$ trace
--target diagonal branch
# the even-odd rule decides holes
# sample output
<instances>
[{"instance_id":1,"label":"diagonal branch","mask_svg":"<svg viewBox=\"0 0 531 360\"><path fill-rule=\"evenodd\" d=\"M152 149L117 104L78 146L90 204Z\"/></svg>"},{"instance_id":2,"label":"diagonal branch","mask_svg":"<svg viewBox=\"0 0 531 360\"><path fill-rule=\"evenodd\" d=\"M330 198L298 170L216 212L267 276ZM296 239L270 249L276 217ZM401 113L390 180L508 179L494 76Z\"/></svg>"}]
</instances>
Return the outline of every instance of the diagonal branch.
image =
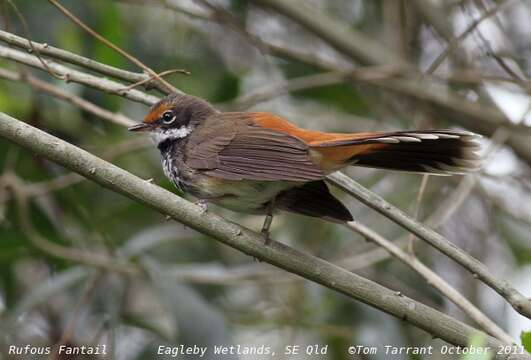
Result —
<instances>
[{"instance_id":1,"label":"diagonal branch","mask_svg":"<svg viewBox=\"0 0 531 360\"><path fill-rule=\"evenodd\" d=\"M82 84L109 93L121 96L137 102L143 103L147 105L151 105L159 100L156 96L150 95L135 89L126 89L123 84L109 79L99 77L77 70L73 69L50 60L45 60L49 68L56 73L64 76L66 82L70 81ZM0 45L0 57L20 63L31 66L38 69L47 71L46 69L36 56L14 49Z\"/></svg>"},{"instance_id":2,"label":"diagonal branch","mask_svg":"<svg viewBox=\"0 0 531 360\"><path fill-rule=\"evenodd\" d=\"M238 250L344 294L349 297L363 302L404 320L452 344L466 346L468 339L479 331L431 308L373 282L318 258L300 252L283 244L273 241L267 247L263 243L263 238L258 234L209 212L205 213L198 207L168 191L147 182L118 167L96 157L85 151L0 112L0 136L48 159L79 173L112 191L117 192L172 218ZM531 359L528 355L511 354L513 355L496 355L501 359ZM504 345L500 341L485 334L487 344L493 348Z\"/></svg>"},{"instance_id":3,"label":"diagonal branch","mask_svg":"<svg viewBox=\"0 0 531 360\"><path fill-rule=\"evenodd\" d=\"M24 82L37 90L66 101L84 110L118 125L125 126L130 126L137 123L122 113L112 112L100 107L76 95L70 93L52 84L39 79L29 73L20 73L14 72L0 67L0 78L7 79L13 81Z\"/></svg>"},{"instance_id":4,"label":"diagonal branch","mask_svg":"<svg viewBox=\"0 0 531 360\"><path fill-rule=\"evenodd\" d=\"M265 7L273 9L300 24L308 29L324 40L341 53L346 55L358 63L365 65L379 65L392 63L398 66L409 67L406 61L356 30L351 26L337 21L323 12L319 12L303 1L297 0L286 1L280 0L251 0L251 2L257 3Z\"/></svg>"},{"instance_id":5,"label":"diagonal branch","mask_svg":"<svg viewBox=\"0 0 531 360\"><path fill-rule=\"evenodd\" d=\"M474 277L476 277L501 295L517 312L531 319L531 300L527 298L513 287L506 281L498 278L492 274L486 266L450 242L438 233L419 222L411 218L402 211L389 203L379 196L366 189L347 176L338 172L328 176L327 180L334 185L345 191L361 202L382 214L399 225L411 232L455 261L471 272Z\"/></svg>"},{"instance_id":6,"label":"diagonal branch","mask_svg":"<svg viewBox=\"0 0 531 360\"><path fill-rule=\"evenodd\" d=\"M167 82L154 71L139 60L111 42L84 23L56 0L47 0L62 13L74 22L74 23L106 46L115 51L152 76L158 81L167 94L176 92L178 90Z\"/></svg>"},{"instance_id":7,"label":"diagonal branch","mask_svg":"<svg viewBox=\"0 0 531 360\"><path fill-rule=\"evenodd\" d=\"M414 255L403 250L392 242L386 239L368 227L358 222L350 222L345 225L350 229L360 234L368 240L376 243L415 271L431 285L437 289L464 312L469 316L483 329L487 332L508 344L514 344L515 340L482 312L473 304L443 279L423 263Z\"/></svg>"},{"instance_id":8,"label":"diagonal branch","mask_svg":"<svg viewBox=\"0 0 531 360\"><path fill-rule=\"evenodd\" d=\"M150 81L150 75L128 71L105 64L96 61L68 51L63 49L57 48L45 43L31 42L27 39L5 31L0 30L0 40L6 43L26 50L31 53L34 47L41 55L46 56L88 69L99 73L105 75L132 83L147 81L146 87L154 87L163 92L164 88L158 83Z\"/></svg>"}]
</instances>

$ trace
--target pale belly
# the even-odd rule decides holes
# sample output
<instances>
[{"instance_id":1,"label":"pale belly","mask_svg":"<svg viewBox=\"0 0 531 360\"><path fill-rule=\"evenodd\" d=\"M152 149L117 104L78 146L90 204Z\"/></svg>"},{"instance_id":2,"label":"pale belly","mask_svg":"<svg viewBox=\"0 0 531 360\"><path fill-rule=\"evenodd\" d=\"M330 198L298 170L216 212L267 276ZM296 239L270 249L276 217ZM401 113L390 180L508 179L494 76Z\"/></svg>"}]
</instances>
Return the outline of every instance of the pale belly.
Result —
<instances>
[{"instance_id":1,"label":"pale belly","mask_svg":"<svg viewBox=\"0 0 531 360\"><path fill-rule=\"evenodd\" d=\"M281 192L299 185L293 182L274 181L262 182L246 180L237 181L231 180L222 180L215 178L199 175L200 179L193 185L187 184L183 184L186 191L190 193L194 196L208 201L220 206L234 211L255 214L262 214L266 212L267 204L277 196Z\"/></svg>"},{"instance_id":2,"label":"pale belly","mask_svg":"<svg viewBox=\"0 0 531 360\"><path fill-rule=\"evenodd\" d=\"M180 169L174 165L174 159L164 156L169 154L163 154L163 168L165 174L175 185L194 197L204 200L234 211L255 214L261 214L266 213L268 203L283 191L303 184L294 182L280 181L227 180L209 176L181 165Z\"/></svg>"}]
</instances>

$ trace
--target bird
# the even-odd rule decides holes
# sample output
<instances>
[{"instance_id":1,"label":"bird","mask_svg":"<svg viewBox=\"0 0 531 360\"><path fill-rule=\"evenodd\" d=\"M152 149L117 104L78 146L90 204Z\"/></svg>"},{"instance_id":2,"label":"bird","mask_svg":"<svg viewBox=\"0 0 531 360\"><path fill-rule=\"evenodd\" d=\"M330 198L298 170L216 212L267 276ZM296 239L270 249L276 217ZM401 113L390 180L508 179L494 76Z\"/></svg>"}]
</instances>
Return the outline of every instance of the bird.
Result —
<instances>
[{"instance_id":1,"label":"bird","mask_svg":"<svg viewBox=\"0 0 531 360\"><path fill-rule=\"evenodd\" d=\"M280 210L322 219L330 222L343 223L354 220L351 213L330 191L324 180L327 175L350 166L357 166L438 175L463 174L480 169L481 164L479 135L468 131L455 129L333 133L303 129L283 118L268 112L221 112L206 100L190 95L174 93L154 104L142 122L128 128L129 131L150 133L161 154L164 173L175 186L198 199L197 203L205 212L209 203L240 212L266 216L261 232L267 244L269 240L269 230L275 213Z\"/></svg>"}]
</instances>

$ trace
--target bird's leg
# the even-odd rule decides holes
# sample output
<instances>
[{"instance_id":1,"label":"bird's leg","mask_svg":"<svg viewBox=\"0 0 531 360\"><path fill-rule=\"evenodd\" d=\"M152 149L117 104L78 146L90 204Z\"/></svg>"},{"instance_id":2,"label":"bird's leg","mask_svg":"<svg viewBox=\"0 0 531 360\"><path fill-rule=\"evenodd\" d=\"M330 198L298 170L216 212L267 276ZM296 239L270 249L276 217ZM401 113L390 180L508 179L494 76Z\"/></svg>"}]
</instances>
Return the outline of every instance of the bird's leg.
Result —
<instances>
[{"instance_id":1,"label":"bird's leg","mask_svg":"<svg viewBox=\"0 0 531 360\"><path fill-rule=\"evenodd\" d=\"M274 198L268 203L266 211L267 211L265 220L262 228L261 233L264 238L264 245L268 245L270 241L270 234L269 230L272 223L273 217L273 213L275 202L275 198Z\"/></svg>"}]
</instances>

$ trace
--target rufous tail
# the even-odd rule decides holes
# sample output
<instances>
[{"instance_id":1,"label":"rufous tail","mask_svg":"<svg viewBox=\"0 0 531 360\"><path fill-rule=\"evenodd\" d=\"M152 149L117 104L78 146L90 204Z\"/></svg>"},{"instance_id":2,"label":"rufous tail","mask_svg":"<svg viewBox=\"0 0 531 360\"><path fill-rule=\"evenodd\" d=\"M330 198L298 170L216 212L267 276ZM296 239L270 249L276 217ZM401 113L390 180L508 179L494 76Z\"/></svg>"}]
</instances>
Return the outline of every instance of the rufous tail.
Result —
<instances>
[{"instance_id":1,"label":"rufous tail","mask_svg":"<svg viewBox=\"0 0 531 360\"><path fill-rule=\"evenodd\" d=\"M458 130L423 130L421 131L408 131L355 134L350 138L317 142L311 144L312 149L321 153L324 160L323 167L333 171L347 164L377 168L440 175L462 174L472 171L478 170L481 165L481 158L479 154L480 145L477 140L480 136L470 132Z\"/></svg>"}]
</instances>

